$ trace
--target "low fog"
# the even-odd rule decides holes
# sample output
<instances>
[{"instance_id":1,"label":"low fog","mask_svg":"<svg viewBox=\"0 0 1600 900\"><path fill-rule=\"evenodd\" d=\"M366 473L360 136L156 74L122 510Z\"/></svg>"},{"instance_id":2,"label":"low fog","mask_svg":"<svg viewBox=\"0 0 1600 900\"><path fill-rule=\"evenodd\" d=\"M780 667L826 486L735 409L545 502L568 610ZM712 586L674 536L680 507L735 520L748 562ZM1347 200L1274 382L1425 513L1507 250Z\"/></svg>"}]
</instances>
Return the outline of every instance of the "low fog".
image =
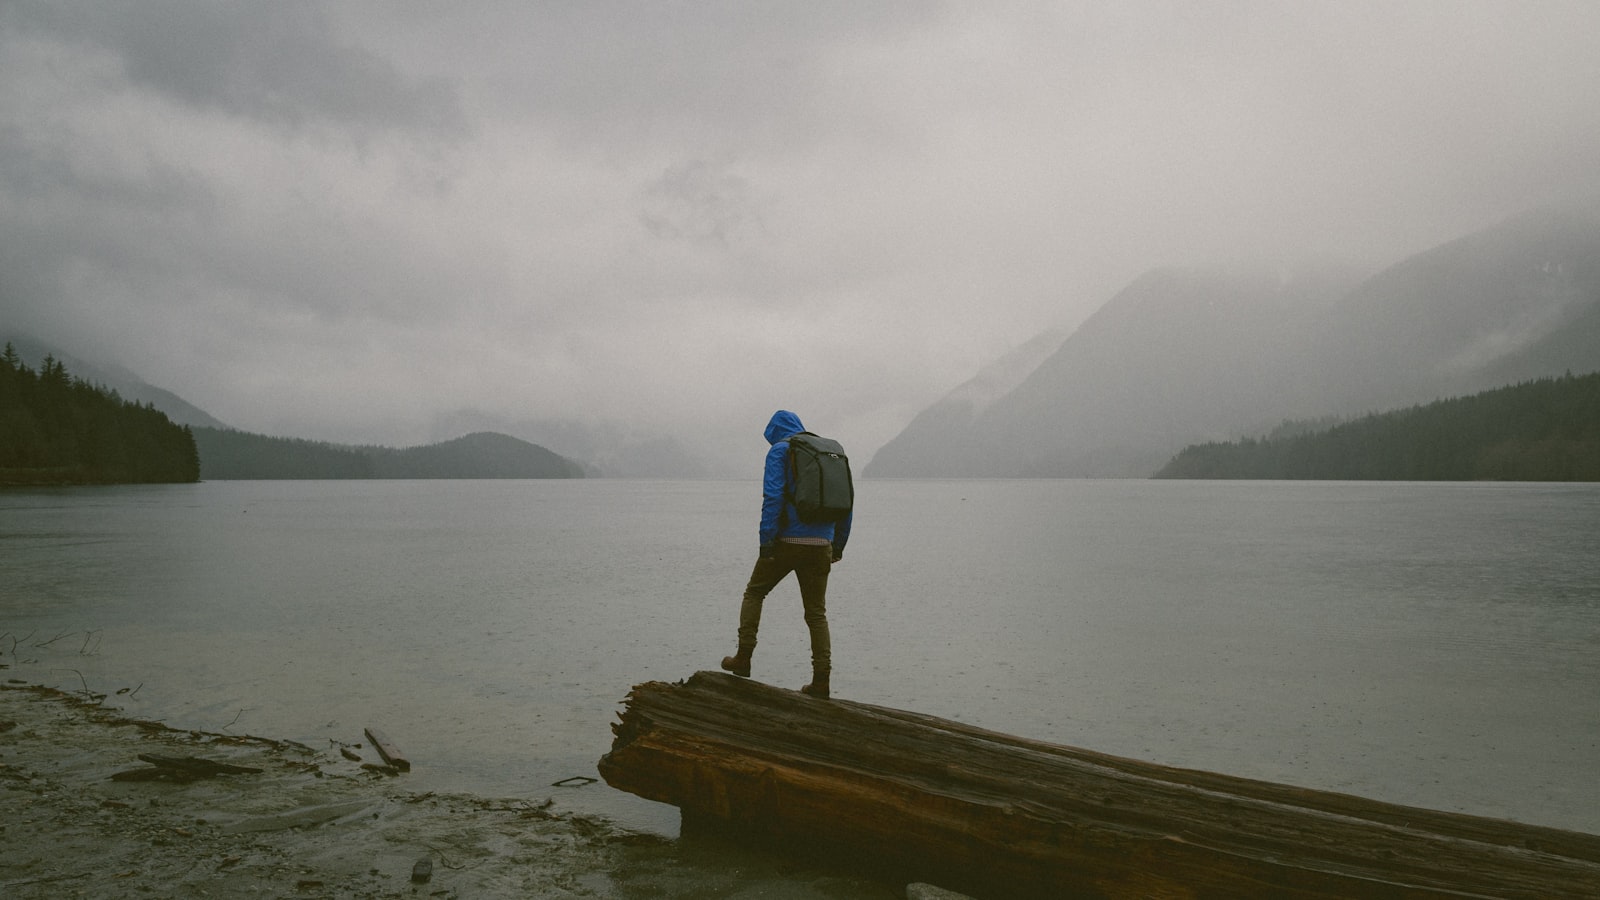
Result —
<instances>
[{"instance_id":1,"label":"low fog","mask_svg":"<svg viewBox=\"0 0 1600 900\"><path fill-rule=\"evenodd\" d=\"M0 334L29 334L81 356L119 363L240 429L348 443L420 444L462 421L570 420L677 438L729 466L758 467L762 428L773 408L786 406L866 459L916 413L985 366L1049 328L1072 329L1128 282L1155 265L1380 266L1536 206L1600 198L1599 4L1584 2L1203 2L935 4L917 2L492 4L92 2L10 0L0 7Z\"/></svg>"}]
</instances>

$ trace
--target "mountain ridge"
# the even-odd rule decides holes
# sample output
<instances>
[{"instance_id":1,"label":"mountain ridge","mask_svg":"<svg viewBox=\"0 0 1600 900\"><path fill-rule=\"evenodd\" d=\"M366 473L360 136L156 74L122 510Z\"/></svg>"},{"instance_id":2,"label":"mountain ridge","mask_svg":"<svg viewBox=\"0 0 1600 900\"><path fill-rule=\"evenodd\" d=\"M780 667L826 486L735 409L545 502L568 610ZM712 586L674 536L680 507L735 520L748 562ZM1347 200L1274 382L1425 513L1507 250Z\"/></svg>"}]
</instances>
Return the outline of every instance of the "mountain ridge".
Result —
<instances>
[{"instance_id":1,"label":"mountain ridge","mask_svg":"<svg viewBox=\"0 0 1600 900\"><path fill-rule=\"evenodd\" d=\"M200 480L365 479L474 479L583 478L582 466L543 447L506 435L490 432L477 432L439 443L402 448L344 445L255 434L231 429L192 428L200 456Z\"/></svg>"},{"instance_id":2,"label":"mountain ridge","mask_svg":"<svg viewBox=\"0 0 1600 900\"><path fill-rule=\"evenodd\" d=\"M580 466L583 477L704 477L710 474L704 465L677 441L664 435L636 435L605 423L595 425L553 420L513 420L470 411L437 416L432 429L439 437L431 443L397 449L405 451L452 442L481 433L497 433L539 447ZM254 435L233 427L169 390L153 385L122 365L86 359L28 335L0 336L0 345L10 341L23 361L37 366L45 357L54 357L85 381L105 387L125 400L153 406L179 425ZM390 451L398 448L334 443L305 438L257 435L286 442L278 447L299 460L284 465L309 465L303 457L312 452L307 448L321 446ZM360 468L324 460L335 471L356 471Z\"/></svg>"},{"instance_id":3,"label":"mountain ridge","mask_svg":"<svg viewBox=\"0 0 1600 900\"><path fill-rule=\"evenodd\" d=\"M86 359L55 347L27 335L0 336L0 345L10 342L24 361L37 367L45 357L52 356L66 365L78 378L116 392L122 399L141 404L149 404L164 413L176 424L200 427L226 428L231 427L171 391L150 384L123 366Z\"/></svg>"},{"instance_id":4,"label":"mountain ridge","mask_svg":"<svg viewBox=\"0 0 1600 900\"><path fill-rule=\"evenodd\" d=\"M1355 415L1496 387L1513 380L1600 369L1600 266L1600 223L1588 213L1541 209L1428 249L1369 275L1329 268L1286 278L1262 271L1167 267L1149 270L1111 297L1010 393L970 420L902 431L874 456L863 474L884 477L1147 477L1184 446L1263 432L1283 420Z\"/></svg>"}]
</instances>

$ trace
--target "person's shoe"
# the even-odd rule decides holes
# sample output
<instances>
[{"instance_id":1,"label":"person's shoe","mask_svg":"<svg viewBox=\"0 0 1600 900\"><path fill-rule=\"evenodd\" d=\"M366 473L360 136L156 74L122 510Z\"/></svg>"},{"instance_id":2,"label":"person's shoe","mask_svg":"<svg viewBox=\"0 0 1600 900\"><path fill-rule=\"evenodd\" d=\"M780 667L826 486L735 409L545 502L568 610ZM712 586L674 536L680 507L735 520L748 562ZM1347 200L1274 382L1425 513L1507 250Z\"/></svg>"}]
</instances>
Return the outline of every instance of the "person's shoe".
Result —
<instances>
[{"instance_id":1,"label":"person's shoe","mask_svg":"<svg viewBox=\"0 0 1600 900\"><path fill-rule=\"evenodd\" d=\"M750 677L753 648L740 647L734 656L724 657L721 662L721 668L737 676L746 678Z\"/></svg>"},{"instance_id":2,"label":"person's shoe","mask_svg":"<svg viewBox=\"0 0 1600 900\"><path fill-rule=\"evenodd\" d=\"M830 695L830 672L814 672L812 681L800 689L802 693L810 696L827 699Z\"/></svg>"}]
</instances>

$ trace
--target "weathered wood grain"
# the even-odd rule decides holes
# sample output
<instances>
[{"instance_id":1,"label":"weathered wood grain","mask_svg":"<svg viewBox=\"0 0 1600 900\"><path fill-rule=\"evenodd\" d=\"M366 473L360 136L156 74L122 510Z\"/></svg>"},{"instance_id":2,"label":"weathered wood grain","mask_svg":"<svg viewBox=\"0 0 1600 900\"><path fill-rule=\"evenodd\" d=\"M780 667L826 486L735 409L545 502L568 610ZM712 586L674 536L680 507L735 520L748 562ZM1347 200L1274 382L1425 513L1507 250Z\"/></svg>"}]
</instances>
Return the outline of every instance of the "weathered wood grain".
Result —
<instances>
[{"instance_id":1,"label":"weathered wood grain","mask_svg":"<svg viewBox=\"0 0 1600 900\"><path fill-rule=\"evenodd\" d=\"M385 733L375 728L364 728L365 735L371 743L378 754L388 765L401 772L410 771L411 763Z\"/></svg>"},{"instance_id":2,"label":"weathered wood grain","mask_svg":"<svg viewBox=\"0 0 1600 900\"><path fill-rule=\"evenodd\" d=\"M982 897L1482 897L1535 898L1600 896L1600 836L1416 808L1206 772L1178 769L1000 734L925 715L842 700L822 700L720 673L701 672L678 684L651 682L634 687L599 769L608 784L754 836L874 861L901 877L944 885Z\"/></svg>"},{"instance_id":3,"label":"weathered wood grain","mask_svg":"<svg viewBox=\"0 0 1600 900\"><path fill-rule=\"evenodd\" d=\"M260 774L263 770L256 767L241 766L192 756L177 757L153 754L138 754L138 759L157 766L187 770L203 776L213 776L223 774Z\"/></svg>"},{"instance_id":4,"label":"weathered wood grain","mask_svg":"<svg viewBox=\"0 0 1600 900\"><path fill-rule=\"evenodd\" d=\"M152 766L113 773L110 778L117 781L165 781L177 783L185 783L201 779L234 774L261 774L261 768L240 766L192 756L178 757L150 754L138 754L138 758Z\"/></svg>"}]
</instances>

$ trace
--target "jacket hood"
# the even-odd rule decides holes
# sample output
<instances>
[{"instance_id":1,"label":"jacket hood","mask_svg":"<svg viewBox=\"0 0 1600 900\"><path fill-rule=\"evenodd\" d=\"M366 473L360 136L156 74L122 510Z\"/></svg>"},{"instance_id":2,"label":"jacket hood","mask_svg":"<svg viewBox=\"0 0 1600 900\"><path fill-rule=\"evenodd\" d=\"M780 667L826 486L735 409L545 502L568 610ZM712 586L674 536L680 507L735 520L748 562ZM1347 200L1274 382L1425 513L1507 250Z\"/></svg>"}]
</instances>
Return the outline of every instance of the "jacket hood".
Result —
<instances>
[{"instance_id":1,"label":"jacket hood","mask_svg":"<svg viewBox=\"0 0 1600 900\"><path fill-rule=\"evenodd\" d=\"M792 412L785 410L780 410L774 413L764 431L764 435L769 444L775 444L805 430L798 416Z\"/></svg>"}]
</instances>

